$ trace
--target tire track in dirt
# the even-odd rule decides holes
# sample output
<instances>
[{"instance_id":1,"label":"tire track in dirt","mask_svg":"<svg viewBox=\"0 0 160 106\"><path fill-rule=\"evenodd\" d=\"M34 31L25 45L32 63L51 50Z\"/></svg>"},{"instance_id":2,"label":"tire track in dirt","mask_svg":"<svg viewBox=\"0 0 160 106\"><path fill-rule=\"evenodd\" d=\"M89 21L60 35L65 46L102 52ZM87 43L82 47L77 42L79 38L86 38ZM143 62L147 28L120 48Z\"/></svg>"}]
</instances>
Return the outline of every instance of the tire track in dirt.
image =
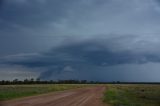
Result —
<instances>
[{"instance_id":1,"label":"tire track in dirt","mask_svg":"<svg viewBox=\"0 0 160 106\"><path fill-rule=\"evenodd\" d=\"M95 86L97 87L93 87L83 88L71 90L60 92L47 94L36 96L28 97L14 100L6 101L1 104L1 106L107 106L103 104L102 101L103 91L104 93L105 87L103 86Z\"/></svg>"}]
</instances>

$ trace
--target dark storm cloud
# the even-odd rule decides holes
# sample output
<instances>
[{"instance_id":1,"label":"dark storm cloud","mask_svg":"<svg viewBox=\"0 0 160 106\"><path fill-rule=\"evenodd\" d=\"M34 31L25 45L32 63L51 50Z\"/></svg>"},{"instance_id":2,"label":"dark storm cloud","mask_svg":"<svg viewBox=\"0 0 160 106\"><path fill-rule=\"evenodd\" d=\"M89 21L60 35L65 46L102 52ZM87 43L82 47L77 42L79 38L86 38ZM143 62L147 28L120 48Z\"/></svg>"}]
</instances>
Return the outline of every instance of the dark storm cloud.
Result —
<instances>
[{"instance_id":1,"label":"dark storm cloud","mask_svg":"<svg viewBox=\"0 0 160 106\"><path fill-rule=\"evenodd\" d=\"M15 65L27 67L31 68L35 68L39 67L46 68L46 70L45 71L41 73L39 77L42 79L56 79L54 80L61 79L82 79L95 80L99 80L100 77L94 77L97 73L94 72L98 70L101 74L101 70L105 70L105 67L108 67L127 64L146 64L152 62L160 62L160 58L159 55L144 53L146 54L139 53L139 54L131 52L132 51L112 51L108 48L107 48L103 45L102 40L98 40L92 39L93 40L89 40L81 42L76 42L64 45L53 49L47 52L38 54L24 54L9 56L2 59L1 60L1 64ZM92 78L88 78L89 73L93 73L94 74L89 76ZM88 76L86 77L81 77L85 75ZM106 74L108 71L110 70L106 70Z\"/></svg>"},{"instance_id":2,"label":"dark storm cloud","mask_svg":"<svg viewBox=\"0 0 160 106\"><path fill-rule=\"evenodd\" d=\"M0 0L0 10L3 4L3 0Z\"/></svg>"},{"instance_id":3,"label":"dark storm cloud","mask_svg":"<svg viewBox=\"0 0 160 106\"><path fill-rule=\"evenodd\" d=\"M66 8L68 8L71 4L72 6L72 2L69 1L71 0L66 1L52 0L43 0L45 1L39 0L41 1L37 0L18 0L14 1L10 0L7 0L3 2L4 7L2 11L0 11L1 15L1 19L2 19L8 22L14 22L14 23L22 25L28 27L40 27L42 25L48 24L49 22L53 20L55 21L60 18L64 17L66 14Z\"/></svg>"},{"instance_id":4,"label":"dark storm cloud","mask_svg":"<svg viewBox=\"0 0 160 106\"><path fill-rule=\"evenodd\" d=\"M41 53L37 54L31 54L27 55L23 54L10 56L5 57L3 62L5 62L8 64L23 65L29 67L42 67L62 64L90 64L99 66L108 65L113 65L131 63L135 63L139 64L149 62L158 62L160 61L160 57L157 53L151 52L146 52L145 48L142 45L143 50L142 51L140 46L141 42L139 42L135 43L140 45L139 46L140 50L130 49L130 48L128 49L118 48L119 46L118 44L114 44L114 42L117 42L117 38L113 38L107 39L95 38L97 39L91 39L83 41L79 41L75 39L69 39L75 41L71 43L67 42L62 45L58 47L52 49L46 52ZM125 41L123 37L122 38L122 42ZM118 41L120 41L120 38L118 38ZM127 46L131 45L129 44L129 42ZM134 48L134 44L133 46L132 48Z\"/></svg>"},{"instance_id":5,"label":"dark storm cloud","mask_svg":"<svg viewBox=\"0 0 160 106\"><path fill-rule=\"evenodd\" d=\"M43 79L70 79L75 78L97 80L110 80L114 79L116 80L120 79L125 80L134 80L135 75L138 82L139 79L147 81L147 78L151 81L150 79L158 81L160 80L158 76L154 78L159 72L157 71L160 60L160 51L159 47L160 43L159 30L160 32L160 7L157 0L79 0L81 1L73 0L0 0L0 49L1 47L0 56L0 75L8 75L9 71L8 70L14 69L15 72L20 72L19 70L25 71L25 73L29 70L35 73ZM146 77L140 78L144 74ZM40 72L36 71L39 67ZM134 78L131 78L132 74ZM7 70L5 74L5 70Z\"/></svg>"},{"instance_id":6,"label":"dark storm cloud","mask_svg":"<svg viewBox=\"0 0 160 106\"><path fill-rule=\"evenodd\" d=\"M82 0L80 1L70 0L12 0L1 0L1 4L0 15L0 47L3 51L0 52L0 56L22 53L28 53L44 51L60 44L62 44L64 39L70 37L75 37L81 39L91 38L95 35L100 35L100 36L104 34L106 38L110 37L112 33L120 35L120 34L124 35L128 34L139 35L133 42L137 42L135 41L143 38L144 42L148 41L148 36L144 35L147 33L153 39L149 39L151 43L151 49L156 46L160 44L158 43L154 45L156 38L159 42L159 36L157 35L159 32L159 17L160 19L159 11L159 7L155 1L156 0L150 1L140 0L142 1L134 0L130 1L124 0L117 1L113 0ZM125 48L122 46L125 46L123 42L121 42L120 47ZM121 36L118 38L125 37L132 37L129 35L127 36ZM149 45L145 44L145 49Z\"/></svg>"}]
</instances>

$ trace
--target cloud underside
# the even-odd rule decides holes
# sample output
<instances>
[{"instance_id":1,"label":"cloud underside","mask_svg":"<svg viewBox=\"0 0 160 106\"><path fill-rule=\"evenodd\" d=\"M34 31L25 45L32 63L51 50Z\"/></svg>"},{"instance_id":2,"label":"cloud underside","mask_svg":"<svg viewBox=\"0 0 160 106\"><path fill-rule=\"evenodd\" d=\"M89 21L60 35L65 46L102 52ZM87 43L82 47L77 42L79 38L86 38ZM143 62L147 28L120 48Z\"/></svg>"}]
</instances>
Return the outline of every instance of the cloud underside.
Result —
<instances>
[{"instance_id":1,"label":"cloud underside","mask_svg":"<svg viewBox=\"0 0 160 106\"><path fill-rule=\"evenodd\" d=\"M43 68L44 70L40 72L39 78L47 80L70 79L77 79L98 80L106 80L110 81L115 80L119 80L126 81L124 80L137 81L144 81L148 79L154 80L149 76L143 77L141 80L141 75L151 72L150 67L154 69L152 73L153 75L157 72L158 66L160 59L159 55L150 52L146 53L142 52L134 52L131 50L126 51L118 50L120 51L115 51L103 45L102 41L104 41L104 38L103 40L97 39L90 39L92 40L82 41L78 41L74 40L75 42L70 43L66 43L66 45L62 45L56 48L51 49L47 52L31 54L25 54L13 55L5 57L0 60L2 60L1 64L6 64L14 66L21 66L26 67L30 69L35 68ZM134 79L135 75L138 78ZM133 77L129 77L132 76L133 74Z\"/></svg>"},{"instance_id":2,"label":"cloud underside","mask_svg":"<svg viewBox=\"0 0 160 106\"><path fill-rule=\"evenodd\" d=\"M159 47L160 43L160 4L159 0L81 0L16 0L0 0L0 49L1 47L0 56L0 78L12 76L13 80L16 76L21 79L26 77L30 78L31 76L49 80L52 79L77 79L98 80L105 81L109 80L136 81L160 81L159 73L160 51Z\"/></svg>"}]
</instances>

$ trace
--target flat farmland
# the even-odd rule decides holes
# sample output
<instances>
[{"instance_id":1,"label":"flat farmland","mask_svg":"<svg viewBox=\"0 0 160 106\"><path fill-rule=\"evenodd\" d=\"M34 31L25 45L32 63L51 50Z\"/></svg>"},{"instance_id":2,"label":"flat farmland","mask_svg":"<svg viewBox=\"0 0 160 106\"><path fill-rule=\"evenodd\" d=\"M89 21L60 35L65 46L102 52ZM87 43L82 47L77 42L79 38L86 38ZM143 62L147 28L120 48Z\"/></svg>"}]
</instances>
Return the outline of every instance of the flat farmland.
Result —
<instances>
[{"instance_id":1,"label":"flat farmland","mask_svg":"<svg viewBox=\"0 0 160 106\"><path fill-rule=\"evenodd\" d=\"M16 89L14 93L14 91L13 89L8 92L9 93L9 97L11 97L11 94L13 94L17 96L19 94L22 98L18 98L10 100L1 101L0 104L0 106L105 106L107 105L102 102L103 94L104 90L105 92L106 87L103 85L89 85L91 84L84 85L78 84L72 85L68 84L70 85L53 85L57 87L57 88L50 86L52 85L46 85L49 87L43 87L45 85L36 85L37 86L39 86L36 88L35 87L35 84L34 86L33 84L33 88L27 88L31 90L26 90L26 86L22 86L20 89ZM33 96L23 97L22 96L26 95L28 91L28 94L33 95L33 93L35 96ZM35 94L38 94L46 92L49 92L47 93L39 95L36 95ZM53 91L61 91L59 92L51 92ZM30 86L32 87L31 85L27 85L27 87ZM43 88L38 88L38 87L42 87ZM36 89L36 92L37 93L35 93L35 89ZM46 89L50 89L48 91ZM3 93L5 92L2 93L5 95L7 95ZM20 93L18 92L19 90L20 92ZM24 89L22 88L25 87ZM42 90L45 89L44 91ZM34 91L34 93L32 92ZM69 90L66 90L67 89ZM24 92L26 93L23 93ZM20 94L21 93L23 94Z\"/></svg>"},{"instance_id":2,"label":"flat farmland","mask_svg":"<svg viewBox=\"0 0 160 106\"><path fill-rule=\"evenodd\" d=\"M93 85L81 84L35 84L31 85L0 85L0 101L8 100L22 97L37 95L45 93L53 92L58 91L62 91L66 90L79 88L84 87L91 86Z\"/></svg>"},{"instance_id":3,"label":"flat farmland","mask_svg":"<svg viewBox=\"0 0 160 106\"><path fill-rule=\"evenodd\" d=\"M107 85L107 88L104 94L103 102L108 103L114 106L160 106L160 85L148 84L109 84L111 85Z\"/></svg>"},{"instance_id":4,"label":"flat farmland","mask_svg":"<svg viewBox=\"0 0 160 106\"><path fill-rule=\"evenodd\" d=\"M0 106L160 106L160 85L152 84L35 84L33 85L1 85L0 88Z\"/></svg>"}]
</instances>

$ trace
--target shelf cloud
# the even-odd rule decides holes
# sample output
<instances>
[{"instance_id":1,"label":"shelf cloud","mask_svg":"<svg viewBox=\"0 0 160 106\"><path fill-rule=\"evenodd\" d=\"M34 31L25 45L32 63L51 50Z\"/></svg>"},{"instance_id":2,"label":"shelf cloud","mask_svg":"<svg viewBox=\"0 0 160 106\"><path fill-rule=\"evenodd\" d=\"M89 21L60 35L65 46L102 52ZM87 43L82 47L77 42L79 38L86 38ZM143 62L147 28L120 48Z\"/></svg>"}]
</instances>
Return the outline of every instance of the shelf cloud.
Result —
<instances>
[{"instance_id":1,"label":"shelf cloud","mask_svg":"<svg viewBox=\"0 0 160 106\"><path fill-rule=\"evenodd\" d=\"M160 43L160 2L157 0L130 0L132 1L124 0L83 0L79 1L71 0L53 0L0 0L0 49L1 47L0 56L0 80L4 80L2 76L13 76L12 79L17 77L21 79L29 77L40 78L44 80L75 79L83 79L99 81L146 81L150 82L154 81L156 82L160 81L158 74L160 74L159 68L160 60L160 51L159 47ZM18 74L11 74L15 72Z\"/></svg>"}]
</instances>

